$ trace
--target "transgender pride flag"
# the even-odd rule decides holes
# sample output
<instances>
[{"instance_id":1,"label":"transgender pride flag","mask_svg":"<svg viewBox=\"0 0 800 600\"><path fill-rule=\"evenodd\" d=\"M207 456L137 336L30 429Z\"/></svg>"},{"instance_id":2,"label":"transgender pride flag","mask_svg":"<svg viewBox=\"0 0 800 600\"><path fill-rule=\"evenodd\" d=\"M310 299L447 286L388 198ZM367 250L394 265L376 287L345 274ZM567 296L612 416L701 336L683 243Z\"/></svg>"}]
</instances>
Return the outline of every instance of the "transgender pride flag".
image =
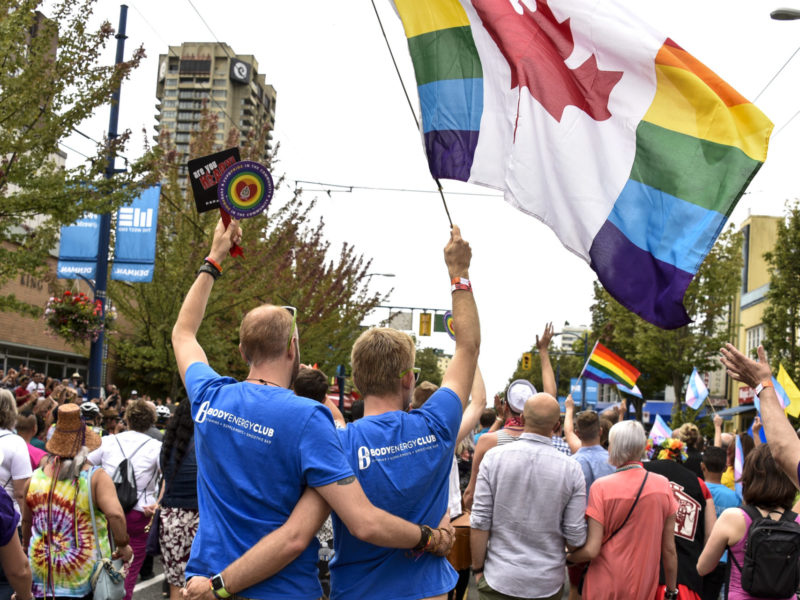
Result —
<instances>
[{"instance_id":1,"label":"transgender pride flag","mask_svg":"<svg viewBox=\"0 0 800 600\"><path fill-rule=\"evenodd\" d=\"M648 437L653 440L655 444L659 443L665 439L672 437L672 431L660 415L656 415L655 420Z\"/></svg>"},{"instance_id":2,"label":"transgender pride flag","mask_svg":"<svg viewBox=\"0 0 800 600\"><path fill-rule=\"evenodd\" d=\"M694 410L698 410L709 395L709 391L699 374L696 368L694 368L687 387L685 401L688 406Z\"/></svg>"},{"instance_id":3,"label":"transgender pride flag","mask_svg":"<svg viewBox=\"0 0 800 600\"><path fill-rule=\"evenodd\" d=\"M691 321L682 304L685 291L717 238L729 214L766 157L772 124L759 110L684 49L633 14L637 3L618 0L393 0L404 27L415 72L422 117L422 137L432 176L475 183L504 191L506 202L548 224L567 248L591 264L605 288L624 306L662 328L677 328Z\"/></svg>"},{"instance_id":4,"label":"transgender pride flag","mask_svg":"<svg viewBox=\"0 0 800 600\"><path fill-rule=\"evenodd\" d=\"M744 456L741 438L738 434L736 440L734 462L734 470L735 490L740 498L742 494L742 488L741 479L743 470Z\"/></svg>"}]
</instances>

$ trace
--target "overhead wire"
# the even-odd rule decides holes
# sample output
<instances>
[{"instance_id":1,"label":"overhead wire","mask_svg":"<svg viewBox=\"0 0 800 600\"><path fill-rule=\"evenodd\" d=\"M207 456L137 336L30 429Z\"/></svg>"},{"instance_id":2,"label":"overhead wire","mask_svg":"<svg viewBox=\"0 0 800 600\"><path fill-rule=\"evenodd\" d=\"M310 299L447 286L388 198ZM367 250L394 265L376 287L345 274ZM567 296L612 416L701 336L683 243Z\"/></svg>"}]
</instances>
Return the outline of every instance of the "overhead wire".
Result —
<instances>
[{"instance_id":1,"label":"overhead wire","mask_svg":"<svg viewBox=\"0 0 800 600\"><path fill-rule=\"evenodd\" d=\"M756 96L753 100L754 104L766 90L774 81L794 57L800 50L800 45L792 54L783 64L779 69Z\"/></svg>"},{"instance_id":2,"label":"overhead wire","mask_svg":"<svg viewBox=\"0 0 800 600\"><path fill-rule=\"evenodd\" d=\"M388 187L376 186L368 186L348 184L340 184L324 182L296 179L294 184L301 184L303 183L320 186L320 189L307 189L304 191L319 191L331 193L350 193L355 190L378 191L409 193L415 193L438 194L438 190ZM491 197L503 198L502 194L498 193L497 194L474 192L465 192L447 191L451 195ZM329 189L331 188L343 188L341 189Z\"/></svg>"}]
</instances>

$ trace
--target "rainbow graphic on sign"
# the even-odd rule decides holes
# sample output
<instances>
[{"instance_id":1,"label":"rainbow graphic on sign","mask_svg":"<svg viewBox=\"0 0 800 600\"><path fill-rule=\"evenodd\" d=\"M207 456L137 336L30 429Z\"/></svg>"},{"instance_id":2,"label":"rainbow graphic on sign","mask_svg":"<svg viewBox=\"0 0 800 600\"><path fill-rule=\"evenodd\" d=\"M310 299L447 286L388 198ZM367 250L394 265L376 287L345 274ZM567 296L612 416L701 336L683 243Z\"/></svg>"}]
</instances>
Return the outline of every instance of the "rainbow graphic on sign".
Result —
<instances>
[{"instance_id":1,"label":"rainbow graphic on sign","mask_svg":"<svg viewBox=\"0 0 800 600\"><path fill-rule=\"evenodd\" d=\"M220 180L218 187L218 195L220 206L234 218L239 219L254 217L264 212L272 199L274 188L273 181L270 173L262 164L252 161L241 161L234 164L225 171Z\"/></svg>"},{"instance_id":2,"label":"rainbow graphic on sign","mask_svg":"<svg viewBox=\"0 0 800 600\"><path fill-rule=\"evenodd\" d=\"M456 338L454 327L454 321L452 311L448 311L444 313L443 319L446 331L451 338L451 339L455 340Z\"/></svg>"}]
</instances>

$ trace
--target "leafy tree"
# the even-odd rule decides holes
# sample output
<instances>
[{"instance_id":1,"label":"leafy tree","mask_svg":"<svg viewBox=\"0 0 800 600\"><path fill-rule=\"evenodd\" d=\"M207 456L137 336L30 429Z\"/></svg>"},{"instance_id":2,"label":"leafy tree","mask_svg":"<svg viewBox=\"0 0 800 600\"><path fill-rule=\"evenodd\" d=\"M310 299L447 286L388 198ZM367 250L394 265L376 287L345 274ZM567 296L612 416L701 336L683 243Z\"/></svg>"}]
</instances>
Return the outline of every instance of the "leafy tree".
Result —
<instances>
[{"instance_id":1,"label":"leafy tree","mask_svg":"<svg viewBox=\"0 0 800 600\"><path fill-rule=\"evenodd\" d=\"M800 205L796 202L787 207L786 219L779 223L774 249L764 255L769 265L770 279L770 288L767 294L768 305L763 315L766 332L765 347L771 355L771 362L777 367L781 362L793 380L797 382L800 375L800 341L797 336L800 329Z\"/></svg>"},{"instance_id":2,"label":"leafy tree","mask_svg":"<svg viewBox=\"0 0 800 600\"><path fill-rule=\"evenodd\" d=\"M304 203L297 191L283 207L270 206L266 216L244 221L244 259L227 259L223 275L215 284L198 337L212 366L219 371L243 379L248 369L238 352L238 327L244 312L261 303L296 306L302 360L316 364L329 375L335 373L337 364L348 364L351 345L360 332L359 323L381 300L381 295L369 293L365 277L371 263L347 243L335 254L324 237L324 222L313 223L309 215L314 203ZM171 331L184 297L208 249L219 214L215 211L198 215L191 194L183 194L177 182L182 167L168 132L163 132L151 167L163 182L158 223L155 274L151 284L111 283L110 294L122 318L129 324L127 333L116 337L112 345L117 356L117 382L134 384L152 395L178 395L181 386L171 345ZM197 132L193 136L189 150L193 157L213 153L216 117L205 110ZM256 156L263 146L246 144L241 147L242 160ZM228 137L238 139L236 132Z\"/></svg>"},{"instance_id":3,"label":"leafy tree","mask_svg":"<svg viewBox=\"0 0 800 600\"><path fill-rule=\"evenodd\" d=\"M443 375L440 371L438 365L438 361L440 354L433 348L428 347L424 348L418 348L416 352L415 365L420 368L420 374L419 381L428 381L438 386L441 385Z\"/></svg>"},{"instance_id":4,"label":"leafy tree","mask_svg":"<svg viewBox=\"0 0 800 600\"><path fill-rule=\"evenodd\" d=\"M22 273L49 278L46 258L56 245L60 226L73 223L85 212L107 213L133 198L142 186L143 160L131 164L129 171L104 180L108 154L117 155L123 151L128 132L99 146L96 155L80 166L66 169L56 163L57 144L100 107L109 102L113 91L139 63L144 54L140 47L130 60L120 65L99 66L98 62L104 47L115 32L107 21L96 31L89 30L88 23L95 0L60 0L48 5L50 18L36 11L42 3L36 0L0 0L0 124L0 285ZM31 307L10 296L0 296L0 310L14 310L36 315L43 307Z\"/></svg>"},{"instance_id":5,"label":"leafy tree","mask_svg":"<svg viewBox=\"0 0 800 600\"><path fill-rule=\"evenodd\" d=\"M741 237L732 227L721 235L701 266L697 274L689 286L683 303L693 322L688 325L674 330L663 330L647 322L621 306L597 283L594 290L595 302L592 307L592 326L600 341L639 369L642 374L638 384L645 397L657 394L666 385L672 385L676 395L672 421L683 408L684 382L695 366L700 372L718 368L718 350L724 343L733 340L734 325L730 323L730 310L736 292L739 287L742 262L741 251ZM641 418L642 402L635 399L637 418Z\"/></svg>"}]
</instances>

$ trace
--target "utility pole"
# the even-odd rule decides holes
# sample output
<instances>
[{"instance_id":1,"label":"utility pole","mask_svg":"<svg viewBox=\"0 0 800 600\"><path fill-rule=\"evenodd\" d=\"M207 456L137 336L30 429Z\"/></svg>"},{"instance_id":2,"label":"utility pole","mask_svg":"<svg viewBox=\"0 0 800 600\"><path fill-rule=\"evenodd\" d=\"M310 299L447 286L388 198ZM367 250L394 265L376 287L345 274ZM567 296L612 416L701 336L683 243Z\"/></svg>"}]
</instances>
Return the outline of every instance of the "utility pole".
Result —
<instances>
[{"instance_id":1,"label":"utility pole","mask_svg":"<svg viewBox=\"0 0 800 600\"><path fill-rule=\"evenodd\" d=\"M106 295L108 275L108 258L110 241L111 213L103 213L100 217L97 262L95 286L95 302L100 301L101 329L97 339L91 344L90 351L89 374L89 398L100 397L105 371L106 348L105 342ZM105 179L111 179L116 173L114 152L111 145L118 136L119 107L121 91L121 81L112 95L112 99L108 131L109 146ZM127 5L122 4L120 8L119 25L116 37L117 43L115 65L121 64L124 59L124 50L126 35Z\"/></svg>"}]
</instances>

